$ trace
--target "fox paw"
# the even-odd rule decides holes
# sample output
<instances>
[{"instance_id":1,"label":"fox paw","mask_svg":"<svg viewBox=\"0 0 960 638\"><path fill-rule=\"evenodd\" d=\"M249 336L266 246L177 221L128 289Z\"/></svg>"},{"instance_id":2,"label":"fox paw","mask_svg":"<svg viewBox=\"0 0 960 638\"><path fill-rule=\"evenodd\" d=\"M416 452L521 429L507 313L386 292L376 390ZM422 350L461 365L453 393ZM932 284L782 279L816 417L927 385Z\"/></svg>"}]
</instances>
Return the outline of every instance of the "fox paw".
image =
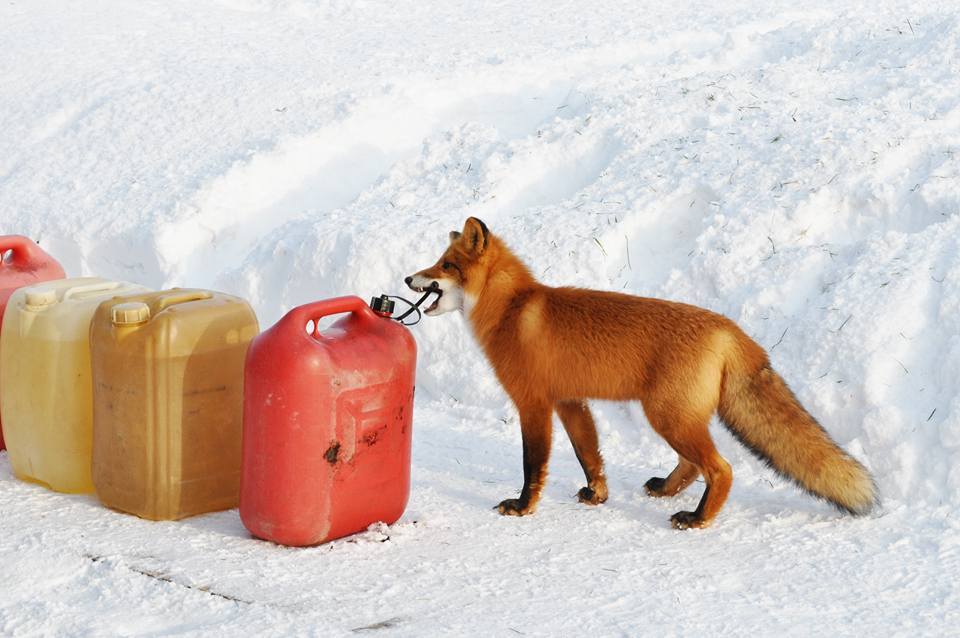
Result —
<instances>
[{"instance_id":1,"label":"fox paw","mask_svg":"<svg viewBox=\"0 0 960 638\"><path fill-rule=\"evenodd\" d=\"M496 508L501 515L510 516L522 516L533 513L534 509L528 503L524 503L521 499L506 499L498 504Z\"/></svg>"},{"instance_id":2,"label":"fox paw","mask_svg":"<svg viewBox=\"0 0 960 638\"><path fill-rule=\"evenodd\" d=\"M708 526L709 522L705 521L698 515L694 512L684 511L680 511L671 516L671 523L674 529L682 530L696 528L703 528Z\"/></svg>"},{"instance_id":3,"label":"fox paw","mask_svg":"<svg viewBox=\"0 0 960 638\"><path fill-rule=\"evenodd\" d=\"M577 495L579 502L590 505L598 505L607 501L607 491L605 487L601 488L599 487L595 489L588 487L584 487L579 490Z\"/></svg>"},{"instance_id":4,"label":"fox paw","mask_svg":"<svg viewBox=\"0 0 960 638\"><path fill-rule=\"evenodd\" d=\"M666 482L666 478L657 477L653 477L646 482L644 487L649 496L658 497L666 496L664 489Z\"/></svg>"}]
</instances>

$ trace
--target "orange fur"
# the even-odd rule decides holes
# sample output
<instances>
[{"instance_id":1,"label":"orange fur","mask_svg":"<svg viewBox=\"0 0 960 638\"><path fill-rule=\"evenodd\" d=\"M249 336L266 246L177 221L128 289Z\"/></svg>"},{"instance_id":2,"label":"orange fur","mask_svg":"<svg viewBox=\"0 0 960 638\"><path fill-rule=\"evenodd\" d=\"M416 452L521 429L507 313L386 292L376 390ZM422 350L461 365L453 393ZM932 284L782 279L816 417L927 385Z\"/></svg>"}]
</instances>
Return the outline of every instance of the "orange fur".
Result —
<instances>
[{"instance_id":1,"label":"orange fur","mask_svg":"<svg viewBox=\"0 0 960 638\"><path fill-rule=\"evenodd\" d=\"M676 528L709 526L725 502L733 478L730 466L716 451L707 427L715 412L739 440L777 471L797 482L802 488L852 513L865 514L876 501L875 485L864 467L840 449L804 409L771 367L764 350L728 318L696 306L611 292L539 284L524 265L480 220L469 218L461 233L451 233L451 242L438 263L406 280L413 288L434 281L463 294L469 322L499 380L519 410L523 438L524 486L519 498L505 500L498 506L502 514L522 515L534 512L545 480L554 411L561 418L589 484L579 492L580 501L596 504L607 499L607 488L595 428L585 399L640 400L651 425L679 455L678 467L665 479L653 477L645 487L654 496L672 496L687 487L702 473L707 486L696 512L677 512L671 519Z\"/></svg>"}]
</instances>

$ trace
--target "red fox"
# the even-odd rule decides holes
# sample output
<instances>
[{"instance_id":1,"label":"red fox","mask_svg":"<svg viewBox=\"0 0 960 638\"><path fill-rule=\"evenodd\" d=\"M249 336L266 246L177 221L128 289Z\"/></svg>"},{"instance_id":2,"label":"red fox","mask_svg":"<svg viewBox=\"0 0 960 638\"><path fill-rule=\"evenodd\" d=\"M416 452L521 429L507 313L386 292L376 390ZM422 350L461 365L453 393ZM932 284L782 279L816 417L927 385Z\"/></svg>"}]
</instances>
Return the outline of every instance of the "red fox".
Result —
<instances>
[{"instance_id":1,"label":"red fox","mask_svg":"<svg viewBox=\"0 0 960 638\"><path fill-rule=\"evenodd\" d=\"M551 287L538 283L518 257L478 219L470 217L461 232L450 232L450 245L434 265L404 279L418 293L434 285L441 296L425 311L430 316L461 309L502 385L518 409L522 434L524 482L519 498L505 499L498 506L500 514L520 516L535 512L546 477L554 412L559 416L585 474L587 485L578 491L579 501L594 505L607 501L608 492L595 424L586 400L640 401L651 425L679 455L677 467L665 478L653 477L644 486L651 497L675 496L703 474L706 486L696 511L675 512L670 521L677 530L709 526L725 503L732 483L731 465L717 452L707 427L714 412L741 443L778 473L793 480L802 489L854 515L866 514L879 502L874 480L862 465L838 447L771 368L766 352L727 317L691 305L612 292L566 287Z\"/></svg>"}]
</instances>

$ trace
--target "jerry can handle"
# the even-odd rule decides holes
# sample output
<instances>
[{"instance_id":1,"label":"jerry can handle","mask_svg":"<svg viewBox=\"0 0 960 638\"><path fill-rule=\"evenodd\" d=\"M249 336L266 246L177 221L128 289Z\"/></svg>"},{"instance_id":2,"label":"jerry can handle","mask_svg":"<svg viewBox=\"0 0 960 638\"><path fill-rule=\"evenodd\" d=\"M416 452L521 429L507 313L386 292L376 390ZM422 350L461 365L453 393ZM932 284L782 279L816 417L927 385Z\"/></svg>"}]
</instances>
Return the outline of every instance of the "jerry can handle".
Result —
<instances>
[{"instance_id":1,"label":"jerry can handle","mask_svg":"<svg viewBox=\"0 0 960 638\"><path fill-rule=\"evenodd\" d=\"M39 247L29 237L19 235L0 236L0 259L8 251L12 251L11 262L21 265L26 265L33 261L39 260Z\"/></svg>"},{"instance_id":2,"label":"jerry can handle","mask_svg":"<svg viewBox=\"0 0 960 638\"><path fill-rule=\"evenodd\" d=\"M207 300L213 297L212 292L201 290L190 290L172 289L169 293L161 297L158 303L157 312L161 311L170 306L193 301Z\"/></svg>"},{"instance_id":3,"label":"jerry can handle","mask_svg":"<svg viewBox=\"0 0 960 638\"><path fill-rule=\"evenodd\" d=\"M302 332L309 321L316 321L325 316L350 312L366 318L377 319L377 316L364 300L356 296L345 296L309 303L290 310L282 320L285 325Z\"/></svg>"},{"instance_id":4,"label":"jerry can handle","mask_svg":"<svg viewBox=\"0 0 960 638\"><path fill-rule=\"evenodd\" d=\"M120 282L108 281L106 282L100 282L82 285L69 288L63 295L63 300L65 301L77 295L92 292L103 292L116 289L124 285Z\"/></svg>"}]
</instances>

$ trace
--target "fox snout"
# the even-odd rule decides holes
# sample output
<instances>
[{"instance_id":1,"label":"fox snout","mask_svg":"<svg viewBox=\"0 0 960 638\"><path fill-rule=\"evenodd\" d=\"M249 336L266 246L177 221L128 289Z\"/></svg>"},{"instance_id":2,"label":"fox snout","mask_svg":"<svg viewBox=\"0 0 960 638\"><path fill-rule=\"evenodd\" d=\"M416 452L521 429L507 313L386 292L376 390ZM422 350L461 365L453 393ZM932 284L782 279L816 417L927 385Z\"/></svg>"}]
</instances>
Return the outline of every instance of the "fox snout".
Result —
<instances>
[{"instance_id":1,"label":"fox snout","mask_svg":"<svg viewBox=\"0 0 960 638\"><path fill-rule=\"evenodd\" d=\"M432 279L421 274L417 272L417 274L405 277L404 281L410 289L416 292L424 292L431 289L439 290L440 286L440 282L436 279Z\"/></svg>"},{"instance_id":2,"label":"fox snout","mask_svg":"<svg viewBox=\"0 0 960 638\"><path fill-rule=\"evenodd\" d=\"M435 316L449 311L462 309L462 292L455 282L446 278L432 278L420 272L411 276L405 277L404 281L411 290L420 293L436 293L436 298L430 306L426 308L425 313L431 316Z\"/></svg>"}]
</instances>

